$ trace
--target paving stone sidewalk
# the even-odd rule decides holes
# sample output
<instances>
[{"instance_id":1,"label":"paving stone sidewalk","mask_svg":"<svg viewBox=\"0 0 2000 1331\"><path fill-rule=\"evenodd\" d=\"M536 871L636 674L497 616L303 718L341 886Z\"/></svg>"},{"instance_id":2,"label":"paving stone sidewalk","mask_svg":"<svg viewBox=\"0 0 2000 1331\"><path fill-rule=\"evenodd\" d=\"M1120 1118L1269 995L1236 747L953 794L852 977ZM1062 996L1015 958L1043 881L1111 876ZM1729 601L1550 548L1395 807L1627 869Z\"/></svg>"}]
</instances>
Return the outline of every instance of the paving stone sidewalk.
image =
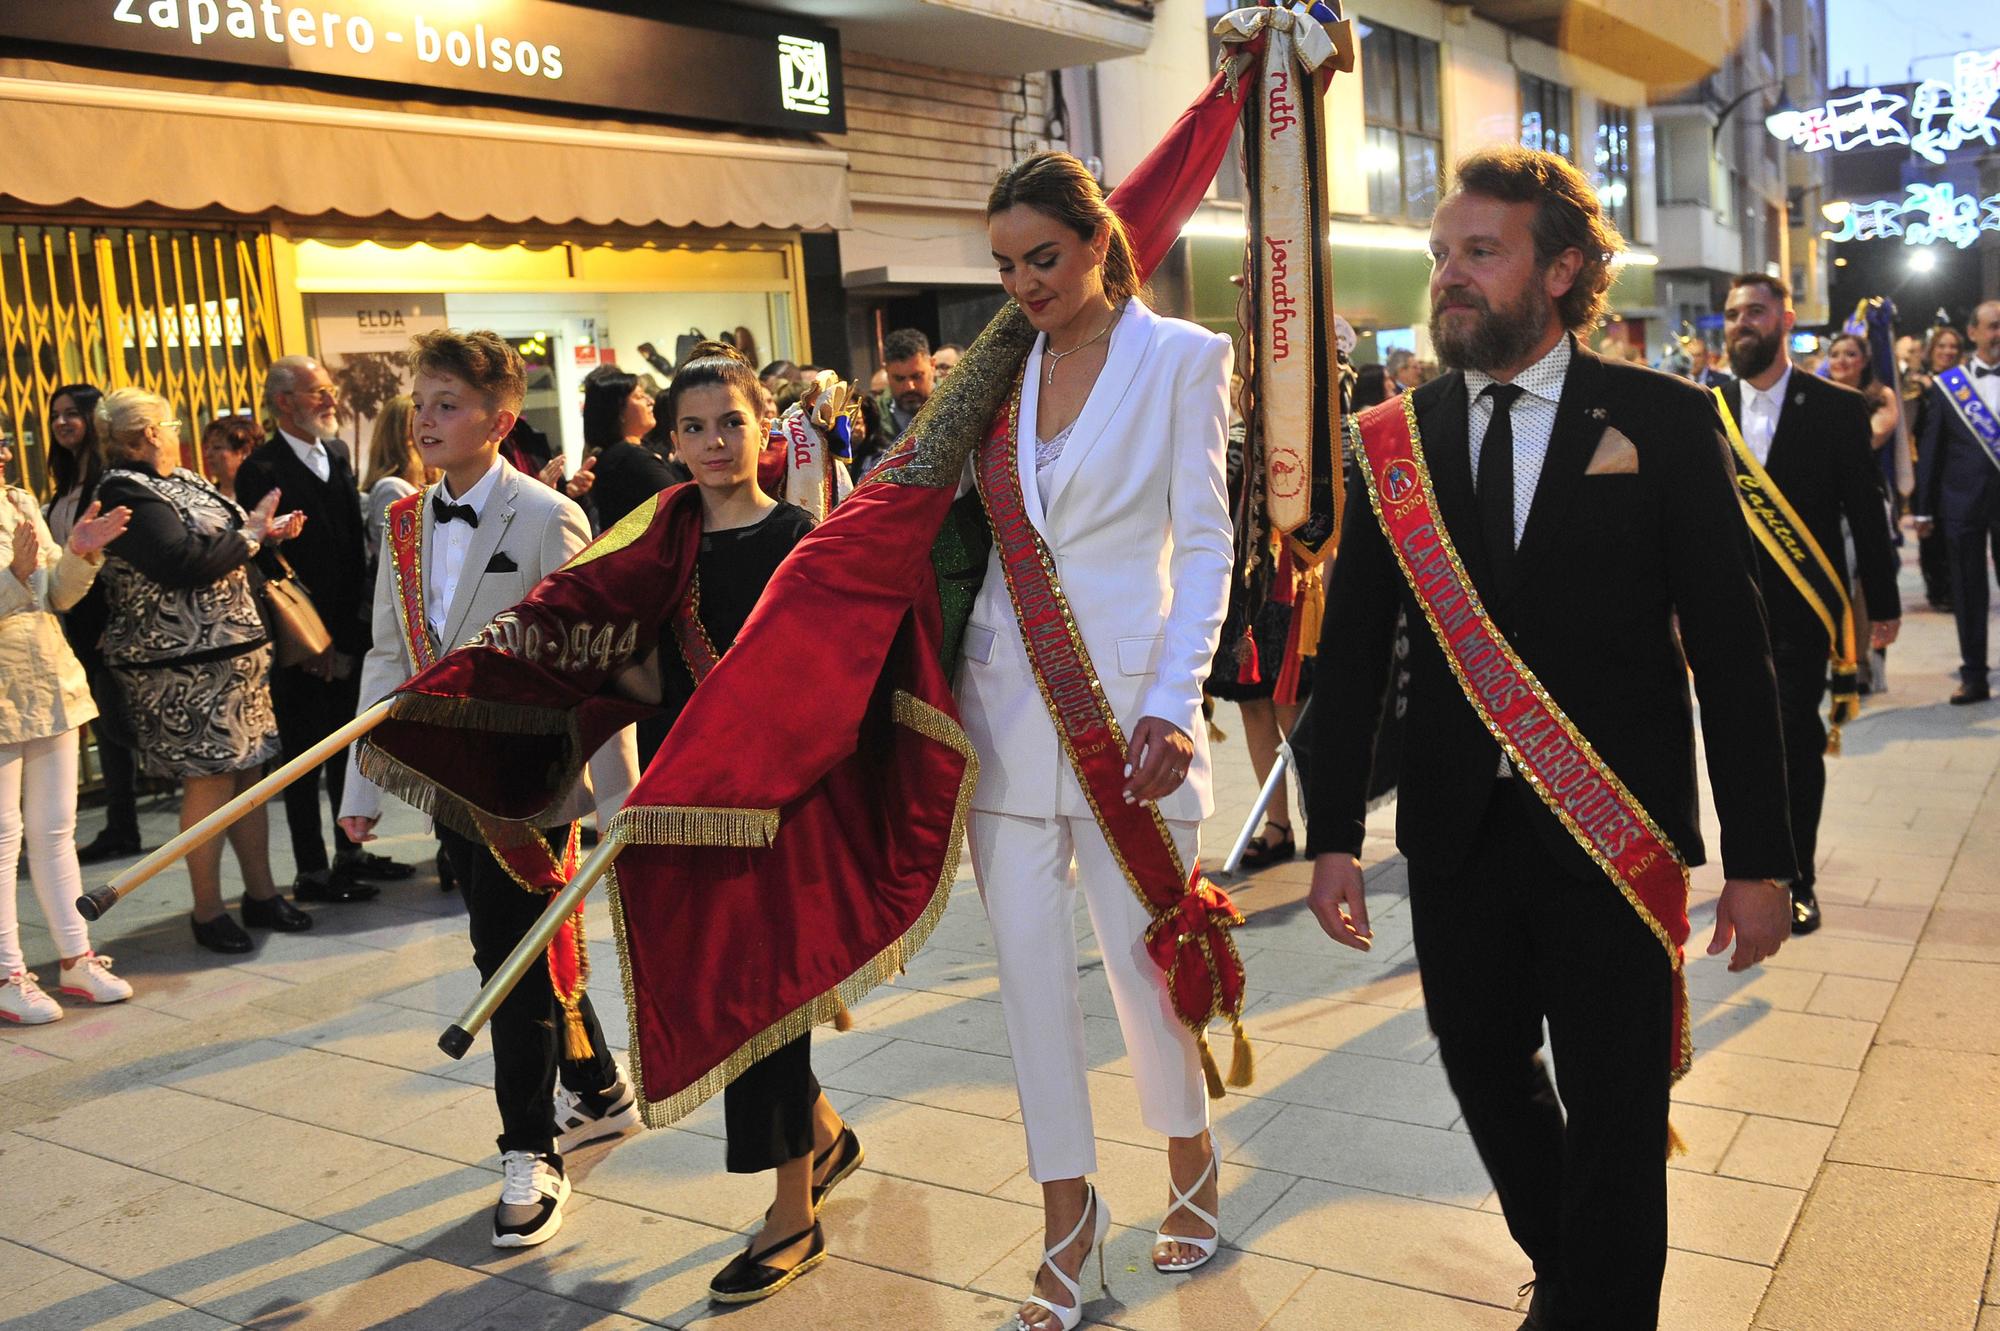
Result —
<instances>
[{"instance_id":1,"label":"paving stone sidewalk","mask_svg":"<svg viewBox=\"0 0 2000 1331\"><path fill-rule=\"evenodd\" d=\"M474 991L460 903L422 876L363 906L319 906L312 934L273 937L234 965L198 952L187 935L185 875L173 871L144 888L96 928L140 991L134 1003L0 1035L0 1331L403 1328L847 1327L1002 1328L1028 1285L1041 1237L1036 1187L1028 1178L987 927L968 878L909 973L856 1007L853 1031L815 1033L814 1067L867 1146L868 1163L825 1210L832 1261L772 1302L722 1314L702 1292L768 1203L768 1181L723 1173L719 1104L675 1127L572 1156L575 1191L562 1232L544 1247L504 1255L486 1240L498 1178L486 1042L457 1064L435 1050L436 1035ZM1675 1120L1692 1148L1670 1170L1673 1222L1663 1324L1670 1331L2000 1330L2000 786L2000 707L1946 708L1954 650L1948 617L1914 612L1892 657L1892 692L1853 727L1831 777L1820 881L1827 927L1743 977L1702 956L1720 874L1698 873L1692 961L1698 1062L1678 1091ZM1114 1216L1109 1294L1088 1304L1095 1324L1145 1331L1514 1331L1527 1264L1513 1245L1447 1086L1426 1026L1387 811L1370 822L1375 952L1337 950L1305 912L1306 865L1278 867L1240 885L1258 1085L1217 1104L1226 1248L1199 1277L1163 1279L1145 1261L1167 1195L1163 1144L1144 1131L1085 915L1078 915L1102 1186ZM1256 791L1233 708L1223 707L1219 809L1205 836L1218 863ZM601 1013L614 1046L627 1041L605 906L595 902L588 918ZM386 852L429 863L431 843L408 813L387 821ZM56 963L38 911L26 905L25 951L46 978ZM162 810L147 816L149 844L173 830ZM279 873L289 876L283 829L273 828Z\"/></svg>"}]
</instances>

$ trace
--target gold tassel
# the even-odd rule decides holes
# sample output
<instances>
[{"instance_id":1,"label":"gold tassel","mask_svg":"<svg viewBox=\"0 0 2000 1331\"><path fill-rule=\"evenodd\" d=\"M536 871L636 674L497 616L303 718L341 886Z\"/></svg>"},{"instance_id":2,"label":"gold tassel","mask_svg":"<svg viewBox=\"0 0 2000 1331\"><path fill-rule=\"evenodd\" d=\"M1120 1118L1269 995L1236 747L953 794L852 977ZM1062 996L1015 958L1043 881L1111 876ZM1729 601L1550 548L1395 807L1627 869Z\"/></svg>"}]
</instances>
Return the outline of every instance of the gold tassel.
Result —
<instances>
[{"instance_id":1,"label":"gold tassel","mask_svg":"<svg viewBox=\"0 0 2000 1331\"><path fill-rule=\"evenodd\" d=\"M1297 639L1299 656L1303 658L1315 658L1321 637L1325 606L1324 583L1320 567L1314 566L1303 573L1296 584L1294 613L1299 617Z\"/></svg>"},{"instance_id":2,"label":"gold tassel","mask_svg":"<svg viewBox=\"0 0 2000 1331\"><path fill-rule=\"evenodd\" d=\"M1686 1142L1674 1126L1670 1118L1667 1129L1666 1158L1670 1160L1678 1156L1687 1154L1689 1149Z\"/></svg>"},{"instance_id":3,"label":"gold tassel","mask_svg":"<svg viewBox=\"0 0 2000 1331\"><path fill-rule=\"evenodd\" d=\"M1252 1086L1255 1074L1254 1053L1250 1041L1240 1021L1232 1017L1234 1032L1232 1063L1228 1078L1228 1085L1240 1089Z\"/></svg>"},{"instance_id":4,"label":"gold tassel","mask_svg":"<svg viewBox=\"0 0 2000 1331\"><path fill-rule=\"evenodd\" d=\"M1217 1100L1224 1098L1226 1089L1205 1034L1198 1041L1202 1066L1210 1099Z\"/></svg>"},{"instance_id":5,"label":"gold tassel","mask_svg":"<svg viewBox=\"0 0 2000 1331\"><path fill-rule=\"evenodd\" d=\"M1824 752L1828 756L1836 757L1841 756L1842 750L1841 724L1836 721L1829 725L1826 744Z\"/></svg>"},{"instance_id":6,"label":"gold tassel","mask_svg":"<svg viewBox=\"0 0 2000 1331\"><path fill-rule=\"evenodd\" d=\"M838 1032L846 1032L852 1030L854 1023L854 1018L846 1003L837 998L832 1020L833 1027Z\"/></svg>"},{"instance_id":7,"label":"gold tassel","mask_svg":"<svg viewBox=\"0 0 2000 1331\"><path fill-rule=\"evenodd\" d=\"M589 1058L592 1052L588 1034L583 1021L578 1002L573 998L564 1001L565 1017L565 1052L568 1059L578 1061Z\"/></svg>"}]
</instances>

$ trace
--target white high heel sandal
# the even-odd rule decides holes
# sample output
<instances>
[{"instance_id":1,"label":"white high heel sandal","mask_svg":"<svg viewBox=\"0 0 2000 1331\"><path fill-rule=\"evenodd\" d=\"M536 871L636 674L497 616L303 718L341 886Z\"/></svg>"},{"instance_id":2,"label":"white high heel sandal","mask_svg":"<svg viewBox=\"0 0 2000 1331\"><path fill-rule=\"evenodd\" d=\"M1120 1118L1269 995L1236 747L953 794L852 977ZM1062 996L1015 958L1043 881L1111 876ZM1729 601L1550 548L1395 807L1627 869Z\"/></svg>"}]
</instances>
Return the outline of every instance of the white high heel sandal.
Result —
<instances>
[{"instance_id":1,"label":"white high heel sandal","mask_svg":"<svg viewBox=\"0 0 2000 1331\"><path fill-rule=\"evenodd\" d=\"M1034 1294L1023 1301L1048 1310L1055 1318L1060 1331L1075 1331L1082 1319L1082 1295L1079 1281L1071 1279L1056 1262L1056 1257L1070 1246L1083 1231L1084 1223L1095 1220L1090 1246L1097 1248L1100 1268L1100 1285L1108 1295L1108 1282L1105 1276L1104 1249L1111 1223L1108 1211L1092 1185L1088 1185L1085 1211L1069 1234L1043 1253L1042 1265L1048 1267L1071 1296L1072 1304L1066 1308ZM1040 1327L1032 1327L1017 1314L1012 1331L1041 1331Z\"/></svg>"},{"instance_id":2,"label":"white high heel sandal","mask_svg":"<svg viewBox=\"0 0 2000 1331\"><path fill-rule=\"evenodd\" d=\"M1212 1147L1207 1166L1184 1193L1170 1178L1170 1189L1175 1195L1165 1216L1170 1217L1176 1210L1185 1210L1207 1225L1214 1233L1212 1237L1202 1238L1156 1231L1156 1244L1165 1243L1184 1245L1199 1249L1199 1257L1183 1262L1154 1260L1155 1270L1166 1275L1190 1272L1212 1260L1220 1241L1219 1218L1197 1205L1191 1198L1217 1169L1216 1156Z\"/></svg>"}]
</instances>

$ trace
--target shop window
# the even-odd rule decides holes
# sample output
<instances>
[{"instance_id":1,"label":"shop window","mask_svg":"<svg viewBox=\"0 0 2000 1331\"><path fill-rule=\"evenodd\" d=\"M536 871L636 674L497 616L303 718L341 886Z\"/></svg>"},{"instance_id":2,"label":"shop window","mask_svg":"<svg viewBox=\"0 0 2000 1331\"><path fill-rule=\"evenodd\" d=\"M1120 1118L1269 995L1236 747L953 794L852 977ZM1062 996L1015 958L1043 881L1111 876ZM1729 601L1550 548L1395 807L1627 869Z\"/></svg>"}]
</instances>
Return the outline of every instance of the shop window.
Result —
<instances>
[{"instance_id":1,"label":"shop window","mask_svg":"<svg viewBox=\"0 0 2000 1331\"><path fill-rule=\"evenodd\" d=\"M1631 156L1631 110L1622 107L1600 102L1594 148L1592 179L1604 214L1628 240L1633 235L1633 210Z\"/></svg>"},{"instance_id":2,"label":"shop window","mask_svg":"<svg viewBox=\"0 0 2000 1331\"><path fill-rule=\"evenodd\" d=\"M1366 128L1364 163L1369 185L1370 212L1379 216L1427 221L1438 203L1442 166L1442 122L1439 91L1439 46L1435 42L1379 25L1362 24L1361 63Z\"/></svg>"},{"instance_id":3,"label":"shop window","mask_svg":"<svg viewBox=\"0 0 2000 1331\"><path fill-rule=\"evenodd\" d=\"M1521 142L1525 147L1547 151L1568 158L1572 158L1572 94L1571 89L1523 72L1519 77L1521 108Z\"/></svg>"}]
</instances>

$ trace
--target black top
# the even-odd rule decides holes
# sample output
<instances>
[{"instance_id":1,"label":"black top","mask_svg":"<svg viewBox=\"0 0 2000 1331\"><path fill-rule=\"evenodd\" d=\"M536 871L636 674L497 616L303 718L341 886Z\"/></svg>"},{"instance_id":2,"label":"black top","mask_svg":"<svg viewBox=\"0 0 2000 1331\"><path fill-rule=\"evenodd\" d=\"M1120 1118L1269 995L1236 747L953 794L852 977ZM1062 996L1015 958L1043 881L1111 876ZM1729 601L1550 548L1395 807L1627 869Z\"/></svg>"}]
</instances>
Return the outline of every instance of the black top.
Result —
<instances>
[{"instance_id":1,"label":"black top","mask_svg":"<svg viewBox=\"0 0 2000 1331\"><path fill-rule=\"evenodd\" d=\"M779 565L815 524L808 513L797 506L781 502L760 521L747 527L703 533L696 565L699 582L699 619L717 653L727 652ZM696 687L669 624L663 627L660 640L663 717L676 720Z\"/></svg>"},{"instance_id":2,"label":"black top","mask_svg":"<svg viewBox=\"0 0 2000 1331\"><path fill-rule=\"evenodd\" d=\"M1708 763L1722 824L1722 861L1729 877L1790 878L1795 872L1773 664L1751 547L1713 398L1686 380L1598 357L1578 346L1568 368L1543 469L1511 571L1501 576L1484 550L1469 458L1467 394L1463 375L1453 371L1413 391L1413 400L1440 514L1497 626L1582 732L1693 865L1705 862L1699 823L1689 668L1700 700ZM1350 489L1340 551L1332 566L1309 725L1314 778L1307 792L1312 852L1360 851L1373 736L1389 674L1399 608L1411 623L1403 770L1398 790L1397 842L1407 859L1443 874L1459 868L1495 789L1500 749L1473 712L1414 599L1361 486ZM1599 873L1522 779L1507 782L1547 847L1579 877ZM1588 464L1612 428L1635 446L1638 469L1588 475Z\"/></svg>"},{"instance_id":3,"label":"black top","mask_svg":"<svg viewBox=\"0 0 2000 1331\"><path fill-rule=\"evenodd\" d=\"M596 513L599 530L612 526L636 508L677 482L665 460L643 446L620 440L597 451L594 469L596 479L589 496Z\"/></svg>"}]
</instances>

